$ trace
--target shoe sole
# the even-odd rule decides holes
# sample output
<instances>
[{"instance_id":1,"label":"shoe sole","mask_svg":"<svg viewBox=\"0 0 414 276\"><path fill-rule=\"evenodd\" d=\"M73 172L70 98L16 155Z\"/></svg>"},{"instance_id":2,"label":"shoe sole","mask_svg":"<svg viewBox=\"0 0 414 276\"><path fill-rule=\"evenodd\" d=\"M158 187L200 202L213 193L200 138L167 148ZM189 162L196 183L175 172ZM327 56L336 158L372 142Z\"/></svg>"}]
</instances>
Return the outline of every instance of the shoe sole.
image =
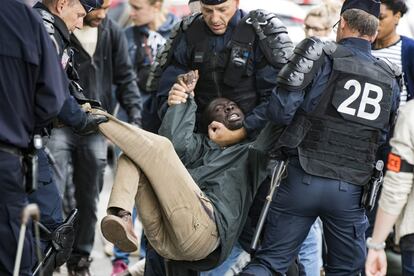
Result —
<instances>
[{"instance_id":1,"label":"shoe sole","mask_svg":"<svg viewBox=\"0 0 414 276\"><path fill-rule=\"evenodd\" d=\"M137 250L137 240L129 235L123 225L123 221L118 216L108 215L102 219L101 224L101 230L103 235L107 240L115 245L120 249L125 252L132 252Z\"/></svg>"}]
</instances>

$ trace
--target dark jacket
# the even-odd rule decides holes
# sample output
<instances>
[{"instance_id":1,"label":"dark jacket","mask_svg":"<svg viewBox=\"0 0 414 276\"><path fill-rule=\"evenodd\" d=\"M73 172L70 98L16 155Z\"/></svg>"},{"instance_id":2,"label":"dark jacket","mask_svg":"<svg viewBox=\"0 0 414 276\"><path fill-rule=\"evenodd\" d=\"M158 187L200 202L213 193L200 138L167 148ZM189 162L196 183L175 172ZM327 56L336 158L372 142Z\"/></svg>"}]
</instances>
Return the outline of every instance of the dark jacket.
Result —
<instances>
[{"instance_id":1,"label":"dark jacket","mask_svg":"<svg viewBox=\"0 0 414 276\"><path fill-rule=\"evenodd\" d=\"M102 107L112 113L115 106L112 90L112 84L116 86L115 96L123 108L127 111L130 122L140 122L141 101L139 92L136 81L136 77L128 53L127 41L121 28L108 18L105 18L98 28L98 39L96 49L92 59L84 49L76 37L72 33L71 38L72 44L76 50L74 55L75 65L80 77L80 83L84 90L85 97L101 101Z\"/></svg>"},{"instance_id":2,"label":"dark jacket","mask_svg":"<svg viewBox=\"0 0 414 276\"><path fill-rule=\"evenodd\" d=\"M72 57L69 40L69 31L62 19L55 15L52 15L46 6L39 2L34 5L34 8L40 13L41 11L46 12L53 17L52 28L48 27L47 29L49 33L50 40L55 45L49 50L57 54L58 58L63 70L58 71L49 75L57 78L55 75L61 73L66 80L66 87L64 87L62 91L65 95L65 99L62 107L58 115L58 120L68 126L77 128L85 123L87 119L85 112L81 109L78 103L69 91L74 71L68 71L69 65ZM39 174L38 181L46 183L50 183L52 179L52 172L45 151L42 149L38 151L39 165ZM44 25L49 25L52 23L43 21Z\"/></svg>"},{"instance_id":3,"label":"dark jacket","mask_svg":"<svg viewBox=\"0 0 414 276\"><path fill-rule=\"evenodd\" d=\"M69 31L66 25L62 19L56 15L52 15L46 6L39 2L34 5L34 7L38 12L42 11L46 12L53 17L53 24L52 31L49 30L49 34L52 42L56 51L60 62L63 68L66 72L68 83L68 87L65 88L66 95L66 99L58 116L59 120L63 122L66 125L72 127L78 127L84 124L86 120L86 114L82 111L74 97L71 96L69 90L70 83L73 79L73 70L68 70L72 57L72 51L70 48L70 40L69 42L70 35Z\"/></svg>"},{"instance_id":4,"label":"dark jacket","mask_svg":"<svg viewBox=\"0 0 414 276\"><path fill-rule=\"evenodd\" d=\"M402 42L402 51L401 56L403 76L404 81L405 85L407 88L408 96L407 100L411 100L414 96L414 61L412 57L414 56L414 40L410 38L403 36L401 36Z\"/></svg>"},{"instance_id":5,"label":"dark jacket","mask_svg":"<svg viewBox=\"0 0 414 276\"><path fill-rule=\"evenodd\" d=\"M322 64L312 82L306 88L290 91L280 86L276 87L271 96L268 108L268 113L270 120L279 125L289 125L288 129L300 131L302 139L290 139L290 143L282 144L290 156L299 155L302 168L309 174L346 181L357 185L361 184L338 176L339 169L331 169L330 163L347 169L347 175L352 176L348 160L345 154L337 154L341 149L338 145L342 146L342 150L350 149L348 145L352 140L343 135L344 142L338 140L334 127L331 128L313 121L309 127L297 127L296 122L300 122L300 118L309 118L317 112L328 118L324 119L324 123L341 124L342 131L346 130L347 125L333 116L339 116L353 121L342 114L345 114L359 118L357 114L339 112L335 106L334 102L345 103L352 98L345 94L347 98L338 100L329 88L334 74L332 57L325 56ZM385 93L390 96L389 105L382 107L388 113L387 117L389 124L378 126L379 132L378 137L371 138L372 134L367 132L362 133L358 128L352 128L356 132L355 137L361 141L369 141L373 144L378 145L384 144L389 131L389 127L393 122L398 108L400 91L396 80L394 80ZM371 55L371 46L368 41L357 38L345 38L338 43L350 50L355 58L368 62L376 64L377 59ZM330 148L335 149L335 154L324 149L320 150L319 144L308 142L313 139L325 140L317 137L329 137ZM303 150L304 146L318 148L313 156ZM352 99L355 104L350 108L358 108L358 101L361 97L358 93L358 99ZM328 96L330 104L326 103L325 107L331 110L325 111L323 103ZM319 152L328 156L324 158L315 157ZM366 160L368 166L372 168L374 164L368 164L368 159L358 156L362 160ZM338 158L337 162L329 161L328 157ZM286 136L295 138L299 137L295 131L295 135ZM346 76L336 82L342 84L341 80L346 80ZM334 134L326 134L321 131L330 131ZM369 175L364 171L364 177L369 179ZM315 132L311 130L319 127L320 131ZM370 153L377 154L377 148ZM338 91L343 91L344 87L340 87ZM364 139L358 137L364 134ZM359 125L364 126L363 120ZM382 122L378 119L374 122ZM309 159L305 158L306 153Z\"/></svg>"},{"instance_id":6,"label":"dark jacket","mask_svg":"<svg viewBox=\"0 0 414 276\"><path fill-rule=\"evenodd\" d=\"M277 124L284 125L289 125L298 111L309 113L313 111L318 105L322 95L326 88L332 71L332 60L325 56L325 61L312 81L304 90L292 91L288 91L280 87L276 87L272 93L267 110L268 119ZM371 55L371 46L367 41L356 38L348 38L340 41L339 44L343 45L349 48L357 57L367 59L377 59ZM400 90L396 81L392 89L393 103L391 110L392 116L395 117L399 102L399 94ZM385 142L388 129L384 129L381 142Z\"/></svg>"},{"instance_id":7,"label":"dark jacket","mask_svg":"<svg viewBox=\"0 0 414 276\"><path fill-rule=\"evenodd\" d=\"M47 126L57 115L66 96L65 91L66 81L49 37L39 17L23 4L16 1L7 0L3 2L0 11L0 98L0 142L12 145L21 148L27 148L36 127L41 128Z\"/></svg>"},{"instance_id":8,"label":"dark jacket","mask_svg":"<svg viewBox=\"0 0 414 276\"><path fill-rule=\"evenodd\" d=\"M267 176L267 154L278 137L277 128L272 125L268 124L255 141L246 141L224 148L216 144L205 135L194 133L197 107L193 98L189 98L186 104L180 104L169 108L163 120L159 133L171 140L178 155L201 190L209 197L214 207L215 218L219 233L221 243L218 260L210 259L193 263L199 270L210 269L226 259L239 236L245 223L251 203L259 186Z\"/></svg>"}]
</instances>

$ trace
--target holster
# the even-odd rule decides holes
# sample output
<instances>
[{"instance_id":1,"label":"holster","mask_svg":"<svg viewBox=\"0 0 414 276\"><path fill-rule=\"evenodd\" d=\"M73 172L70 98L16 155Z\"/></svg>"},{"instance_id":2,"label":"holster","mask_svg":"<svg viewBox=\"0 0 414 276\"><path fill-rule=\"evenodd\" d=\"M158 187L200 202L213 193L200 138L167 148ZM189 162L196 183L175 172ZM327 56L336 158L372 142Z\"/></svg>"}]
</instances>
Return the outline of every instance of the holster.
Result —
<instances>
[{"instance_id":1,"label":"holster","mask_svg":"<svg viewBox=\"0 0 414 276\"><path fill-rule=\"evenodd\" d=\"M36 190L38 185L38 156L37 156L35 151L32 151L32 152L24 154L23 159L23 161L25 169L25 187L26 193L30 194Z\"/></svg>"}]
</instances>

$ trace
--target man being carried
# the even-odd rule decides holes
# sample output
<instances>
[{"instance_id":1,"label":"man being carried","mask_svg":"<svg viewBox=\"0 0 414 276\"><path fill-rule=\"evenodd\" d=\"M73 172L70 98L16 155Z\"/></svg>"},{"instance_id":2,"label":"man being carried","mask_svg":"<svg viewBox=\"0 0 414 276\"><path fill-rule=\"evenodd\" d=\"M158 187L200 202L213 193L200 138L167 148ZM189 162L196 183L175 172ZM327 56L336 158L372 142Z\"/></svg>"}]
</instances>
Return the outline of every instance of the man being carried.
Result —
<instances>
[{"instance_id":1,"label":"man being carried","mask_svg":"<svg viewBox=\"0 0 414 276\"><path fill-rule=\"evenodd\" d=\"M248 211L258 186L266 176L267 154L278 136L271 124L267 126L255 142L245 141L223 148L211 140L221 125L234 130L241 127L245 115L234 102L224 98L215 99L207 106L204 118L208 127L208 135L194 133L197 107L194 100L193 89L198 78L197 72L192 72L177 81L186 88L189 95L185 103L178 103L169 107L160 129L161 136L150 133L119 121L111 117L109 122L101 125L100 129L103 134L122 149L124 153L119 160L115 181L108 206L108 215L101 221L103 235L126 252L136 249L136 241L131 226L130 213L135 202L142 221L145 233L151 245L163 257L174 260L193 261L207 259L200 268L204 270L215 266L226 258L244 226Z\"/></svg>"}]
</instances>

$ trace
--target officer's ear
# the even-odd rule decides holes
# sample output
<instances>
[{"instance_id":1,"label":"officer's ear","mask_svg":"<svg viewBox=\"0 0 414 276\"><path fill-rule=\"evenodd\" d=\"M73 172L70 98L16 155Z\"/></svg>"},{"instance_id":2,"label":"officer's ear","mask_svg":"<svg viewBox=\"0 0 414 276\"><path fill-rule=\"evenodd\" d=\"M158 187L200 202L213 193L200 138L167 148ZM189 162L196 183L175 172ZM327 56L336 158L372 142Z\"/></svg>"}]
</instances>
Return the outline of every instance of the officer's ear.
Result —
<instances>
[{"instance_id":1,"label":"officer's ear","mask_svg":"<svg viewBox=\"0 0 414 276\"><path fill-rule=\"evenodd\" d=\"M67 6L69 0L58 0L54 3L57 5L53 8L55 8L58 14L59 15L60 15L65 7L66 6Z\"/></svg>"},{"instance_id":2,"label":"officer's ear","mask_svg":"<svg viewBox=\"0 0 414 276\"><path fill-rule=\"evenodd\" d=\"M340 19L338 28L339 28L343 29L346 25L347 23L345 19L341 16Z\"/></svg>"}]
</instances>

